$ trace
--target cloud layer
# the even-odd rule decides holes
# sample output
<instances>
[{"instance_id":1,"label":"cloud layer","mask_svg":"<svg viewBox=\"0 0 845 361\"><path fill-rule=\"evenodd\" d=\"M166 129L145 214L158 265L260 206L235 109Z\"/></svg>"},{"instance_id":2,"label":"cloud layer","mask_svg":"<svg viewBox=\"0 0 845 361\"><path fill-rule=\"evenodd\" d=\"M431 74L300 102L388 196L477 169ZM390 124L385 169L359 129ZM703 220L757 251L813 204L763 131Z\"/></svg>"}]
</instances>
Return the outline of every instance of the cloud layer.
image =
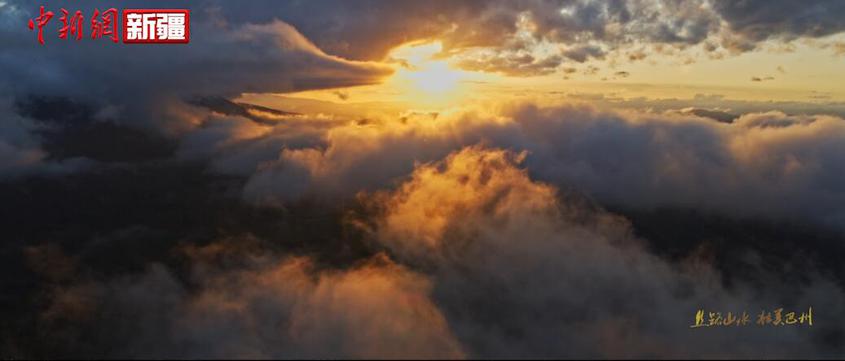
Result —
<instances>
[{"instance_id":1,"label":"cloud layer","mask_svg":"<svg viewBox=\"0 0 845 361\"><path fill-rule=\"evenodd\" d=\"M801 219L841 227L845 211L842 207L845 190L839 186L845 176L836 165L844 160L845 120L832 116L791 116L778 112L744 114L729 124L678 112L661 115L632 112L602 112L590 106L539 107L529 104L513 104L494 114L462 111L435 117L420 114L363 125L339 122L328 128L310 133L311 141L297 140L310 146L285 145L279 154L241 146L225 147L226 140L217 143L225 149L215 165L233 167L232 159L252 160L236 166L241 170L254 171L244 191L246 199L259 203L279 203L309 196L330 197L349 197L361 190L372 190L389 185L409 173L414 163L440 159L452 151L480 143L503 148L528 151L526 163L532 175L562 187L577 189L608 203L641 208L672 206L706 209L727 214ZM284 144L291 135L304 133L287 131L284 138L271 131L250 141L255 144Z\"/></svg>"},{"instance_id":2,"label":"cloud layer","mask_svg":"<svg viewBox=\"0 0 845 361\"><path fill-rule=\"evenodd\" d=\"M533 181L520 165L526 154L470 146L453 153L441 161L417 165L410 178L395 189L360 195L365 212L350 219L371 241L387 250L348 268L323 268L307 257L286 257L276 254L268 243L252 238L224 239L205 246L188 245L177 249L188 261L187 281L180 281L168 267L153 264L142 275L101 282L84 281L52 289L49 306L40 316L40 322L60 341L83 348L72 351L113 357L351 357L605 357L759 356L761 348L778 355L830 355L837 349L823 340L824 329L756 328L690 329L695 311L710 304L730 310L761 310L774 305L823 309L828 321L838 322L844 293L826 279L816 276L811 283L781 291L775 288L761 290L740 283L727 289L706 260L695 258L673 265L647 252L624 218L611 214L577 196L560 195L553 186ZM124 345L115 349L104 347L110 344Z\"/></svg>"},{"instance_id":3,"label":"cloud layer","mask_svg":"<svg viewBox=\"0 0 845 361\"><path fill-rule=\"evenodd\" d=\"M286 112L227 100L245 92L273 93L371 84L392 73L388 50L409 41L437 38L464 67L523 76L552 73L565 64L617 57L643 61L645 46L684 49L700 46L712 52L746 52L767 43L822 37L843 31L842 1L737 2L644 0L640 1L288 2L172 2L193 11L196 36L189 47L115 47L90 41L68 44L53 38L42 48L22 24L33 14L31 3L0 1L0 223L4 239L0 249L0 358L207 358L736 357L836 357L843 354L843 268L840 261L845 244L845 123L841 103L822 108L806 103L738 102L704 94L693 101L596 98L551 105L522 102L471 105L439 112L378 112L365 106L342 112ZM691 329L696 310L756 313L780 307L801 312L813 306L817 324L810 327ZM60 3L86 11L102 3ZM677 233L675 219L686 219L694 226ZM658 214L650 225L631 215ZM718 258L734 250L733 263ZM642 234L660 234L660 242Z\"/></svg>"}]
</instances>

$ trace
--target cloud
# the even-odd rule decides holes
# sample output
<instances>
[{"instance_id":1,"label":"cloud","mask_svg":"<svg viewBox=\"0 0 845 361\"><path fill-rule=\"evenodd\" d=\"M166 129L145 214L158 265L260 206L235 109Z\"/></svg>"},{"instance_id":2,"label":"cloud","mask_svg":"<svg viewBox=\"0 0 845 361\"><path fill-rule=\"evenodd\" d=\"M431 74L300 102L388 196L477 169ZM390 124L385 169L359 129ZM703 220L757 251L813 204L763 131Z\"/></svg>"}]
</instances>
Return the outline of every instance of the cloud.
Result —
<instances>
[{"instance_id":1,"label":"cloud","mask_svg":"<svg viewBox=\"0 0 845 361\"><path fill-rule=\"evenodd\" d=\"M349 93L344 91L336 91L332 93L338 97L338 99L339 99L343 101L349 100Z\"/></svg>"},{"instance_id":2,"label":"cloud","mask_svg":"<svg viewBox=\"0 0 845 361\"><path fill-rule=\"evenodd\" d=\"M837 42L832 45L834 49L834 53L838 56L845 55L845 42Z\"/></svg>"},{"instance_id":3,"label":"cloud","mask_svg":"<svg viewBox=\"0 0 845 361\"><path fill-rule=\"evenodd\" d=\"M391 71L372 62L383 61L391 49L412 41L439 39L444 46L444 53L461 58L460 65L468 69L490 71L519 76L531 76L551 72L568 61L583 62L618 53L633 61L642 60L648 47L682 50L698 45L704 46L710 54L719 48L735 53L754 50L764 41L788 42L800 38L816 38L845 31L840 17L845 9L836 1L818 0L795 3L784 1L768 4L753 2L711 2L704 0L681 2L657 0L633 1L468 1L453 3L423 3L415 1L368 1L369 6L356 6L343 1L325 1L278 3L261 1L236 5L219 2L189 2L181 5L194 10L196 33L216 34L211 37L198 37L191 46L158 51L138 46L126 60L146 58L145 62L114 60L124 66L139 66L148 61L145 71L158 74L167 73L175 76L161 76L177 85L187 81L200 84L216 95L248 88L251 92L300 90L373 83ZM21 72L15 80L36 79L68 84L77 69L44 57L42 63L43 74ZM5 13L8 25L27 20L33 10L28 5L13 3L18 11ZM32 42L15 41L15 50L5 57L7 67L13 65L20 52L32 53ZM33 35L10 25L4 29L5 37L24 39ZM114 75L107 70L114 63L108 62L96 67L105 81ZM229 49L217 52L218 60L209 63L207 55L216 49ZM64 63L78 61L79 56L64 56ZM124 52L107 51L110 57L119 59ZM527 56L533 57L535 62L516 61ZM101 51L100 47L84 46L87 51ZM146 79L130 79L153 87ZM249 39L248 45L232 39ZM159 63L165 57L178 60ZM68 47L73 52L81 46ZM283 69L300 69L294 73ZM125 83L126 76L116 78Z\"/></svg>"},{"instance_id":4,"label":"cloud","mask_svg":"<svg viewBox=\"0 0 845 361\"><path fill-rule=\"evenodd\" d=\"M134 161L166 156L172 152L171 142L178 134L198 125L205 113L185 104L184 100L218 96L232 97L247 92L287 92L300 90L334 88L376 83L392 72L392 67L377 63L347 60L324 52L287 23L274 19L259 23L248 22L228 23L207 13L213 7L212 3L188 3L179 5L193 10L192 30L196 35L188 45L158 47L144 46L136 47L89 39L70 43L48 35L44 47L34 40L34 34L23 25L38 8L29 4L11 2L10 6L17 10L0 12L0 38L6 39L0 61L0 96L21 106L2 117L14 118L18 116L39 118L39 112L53 112L35 120L50 126L43 129L15 127L38 133L27 136L27 141L0 138L0 167L7 173L25 174L43 159L52 158L66 163L85 158L100 161ZM92 11L99 3L80 2L73 5L84 11ZM49 163L54 168L75 168L55 163ZM57 23L55 18L45 31L50 32ZM249 112L266 111L252 107Z\"/></svg>"},{"instance_id":5,"label":"cloud","mask_svg":"<svg viewBox=\"0 0 845 361\"><path fill-rule=\"evenodd\" d=\"M256 169L244 188L244 198L260 204L278 204L312 197L328 199L349 197L362 190L370 191L393 184L411 171L414 163L435 160L463 147L481 143L503 148L529 151L526 163L531 174L541 180L583 191L603 202L647 209L664 206L691 207L735 215L797 219L841 226L845 213L841 206L845 190L837 185L843 176L836 164L841 161L845 122L834 116L791 116L777 112L736 115L709 111L693 110L674 114L658 115L639 112L601 112L589 106L538 107L530 104L517 104L487 113L471 111L440 114L435 119L422 115L401 119L385 119L363 126L352 123L339 124L318 132L321 142L315 146L284 147L277 157L268 151L263 161L250 163L242 169ZM237 158L237 148L224 148L227 157ZM712 121L699 116L725 120L732 119L732 125ZM260 143L270 142L273 137L264 137Z\"/></svg>"},{"instance_id":6,"label":"cloud","mask_svg":"<svg viewBox=\"0 0 845 361\"><path fill-rule=\"evenodd\" d=\"M565 57L579 63L583 63L584 62L591 58L595 58L602 59L605 53L601 48L593 46L583 46L581 47L575 48L564 51L563 54Z\"/></svg>"},{"instance_id":7,"label":"cloud","mask_svg":"<svg viewBox=\"0 0 845 361\"><path fill-rule=\"evenodd\" d=\"M706 109L690 107L689 108L685 108L680 111L683 114L691 114L697 116L712 119L724 123L731 123L740 116L732 113L717 109Z\"/></svg>"},{"instance_id":8,"label":"cloud","mask_svg":"<svg viewBox=\"0 0 845 361\"><path fill-rule=\"evenodd\" d=\"M162 265L152 265L144 275L101 283L94 282L80 283L54 290L53 302L40 317L45 327L73 321L78 327L93 321L96 327L108 327L112 332L99 339L75 339L75 346L105 347L113 343L121 343L121 348L99 349L98 354L109 357L149 357L270 358L306 357L333 358L392 358L396 357L459 358L464 354L451 332L445 319L429 298L432 286L428 280L383 257L378 257L349 271L321 270L308 258L271 259L255 254L239 254L255 259L245 268L226 270L196 260L193 276L196 287L191 293ZM200 254L192 257L220 258L219 252L236 252L249 242L223 243L187 250ZM71 338L84 336L85 329L71 328L54 336ZM135 327L126 329L127 322L135 322ZM123 318L131 308L133 317Z\"/></svg>"},{"instance_id":9,"label":"cloud","mask_svg":"<svg viewBox=\"0 0 845 361\"><path fill-rule=\"evenodd\" d=\"M752 82L760 82L774 80L775 78L771 76L767 76L763 77L754 76L750 78Z\"/></svg>"},{"instance_id":10,"label":"cloud","mask_svg":"<svg viewBox=\"0 0 845 361\"><path fill-rule=\"evenodd\" d=\"M647 42L682 48L724 37L722 45L751 50L761 41L821 36L825 31L803 28L805 19L779 19L784 8L836 28L822 11L841 12L837 3L776 4L760 16L731 5L705 6L695 2L501 2L373 2L367 7L347 2L233 3L185 3L199 15L196 31L220 36L198 38L190 47L117 49L90 42L37 46L20 22L31 14L30 4L0 6L0 39L5 44L0 77L0 171L6 239L0 249L4 290L20 290L20 295L1 297L0 354L87 358L138 357L366 358L748 356L769 352L791 356L834 357L840 353L843 296L836 256L845 219L845 112L840 104L730 101L719 95L657 100L578 96L598 105L480 104L466 109L384 115L366 107L366 117L279 111L220 98L247 91L278 92L369 84L391 72L375 61L393 46L413 39L441 37L448 52L502 50L485 70L517 75L599 73L596 65L565 66L565 51L593 46L600 50L639 49ZM696 309L755 312L781 306L801 310L811 305L824 321L814 328L689 330ZM742 235L710 229L698 251L663 257L696 241L673 231L676 208L718 214L717 221L693 218L696 227L706 228L720 221L736 224ZM668 208L648 230L604 207L636 213ZM739 266L708 256L707 246L743 250ZM530 46L562 44L559 54L533 54ZM779 233L788 222L797 222L807 233ZM746 227L745 217L758 218L773 228ZM97 161L97 172L67 174ZM816 270L819 253L834 260ZM640 236L649 232L666 238L660 243ZM147 130L165 131L177 128L168 138ZM54 96L25 96L42 90ZM787 262L810 254L805 263Z\"/></svg>"},{"instance_id":11,"label":"cloud","mask_svg":"<svg viewBox=\"0 0 845 361\"><path fill-rule=\"evenodd\" d=\"M475 146L457 151L441 161L422 165L395 191L373 195L371 199L384 214L372 228L376 238L394 252L400 261L418 266L434 280L434 298L473 357L566 357L585 354L591 357L636 357L647 354L662 357L700 355L742 355L758 347L802 354L812 336L801 332L759 334L760 329L739 329L723 332L697 333L681 315L692 315L699 306L717 304L732 308L753 308L776 301L742 287L724 290L706 262L681 271L643 250L624 218L606 212L572 196L560 195L553 186L532 181L525 170L517 167L526 155ZM807 291L798 291L803 302L810 302L813 293L823 289L841 299L842 291L822 280ZM743 345L736 344L735 337L743 337Z\"/></svg>"},{"instance_id":12,"label":"cloud","mask_svg":"<svg viewBox=\"0 0 845 361\"><path fill-rule=\"evenodd\" d=\"M534 76L550 74L555 72L557 68L562 62L562 57L558 55L554 55L538 59L528 54L498 54L490 52L486 52L479 54L474 54L463 57L458 61L458 65L465 70L490 72L493 73L500 73L513 76Z\"/></svg>"},{"instance_id":13,"label":"cloud","mask_svg":"<svg viewBox=\"0 0 845 361\"><path fill-rule=\"evenodd\" d=\"M416 165L408 178L396 187L359 195L360 209L348 220L382 251L348 267L327 267L306 256L283 255L271 242L249 237L227 238L203 245L183 244L170 252L185 260L182 273L156 262L139 274L96 281L85 276L49 289L47 307L38 315L38 322L65 355L99 355L110 357L334 358L339 357L560 357L586 355L595 357L684 356L751 356L763 350L796 356L833 356L837 347L823 341L825 332L838 332L838 328L756 327L691 330L694 315L699 308L756 312L778 305L800 308L810 305L838 325L843 292L828 280L812 275L811 282L763 290L741 283L724 286L706 258L694 257L674 265L647 252L625 218L606 211L586 199L532 179L523 166L529 154L476 146L460 149L439 160ZM34 261L53 259L66 263L74 260L49 247L30 252Z\"/></svg>"},{"instance_id":14,"label":"cloud","mask_svg":"<svg viewBox=\"0 0 845 361\"><path fill-rule=\"evenodd\" d=\"M787 1L765 2L712 2L704 0L681 2L657 0L635 1L501 1L491 0L432 4L409 1L372 2L372 6L356 8L342 2L324 1L285 5L277 10L280 18L290 21L322 47L355 59L381 60L391 48L413 40L440 39L449 54L473 54L469 58L477 57L478 48L487 49L505 59L532 53L533 49L554 47L562 49L556 54L559 66L567 59L582 62L592 58L602 59L606 53L623 52L632 62L644 58L643 46L671 47L680 50L698 45L704 45L710 53L720 47L732 53L752 51L765 41L787 42L800 38L817 38L845 31L841 16L845 9L834 0L818 0L796 3ZM507 69L502 66L521 64L504 60L494 71L515 75L534 75L534 73ZM469 69L480 69L478 64L468 59L461 64ZM347 19L338 13L351 14ZM403 16L409 13L419 16Z\"/></svg>"},{"instance_id":15,"label":"cloud","mask_svg":"<svg viewBox=\"0 0 845 361\"><path fill-rule=\"evenodd\" d=\"M39 137L33 134L40 126L30 118L21 116L15 110L10 98L0 98L0 181L30 175L39 174L43 175L54 174L64 174L85 168L91 164L90 160L79 157L67 157L70 159L49 159L49 154L41 147Z\"/></svg>"},{"instance_id":16,"label":"cloud","mask_svg":"<svg viewBox=\"0 0 845 361\"><path fill-rule=\"evenodd\" d=\"M121 118L136 118L146 121L182 98L196 95L235 96L245 92L281 92L351 86L375 83L392 72L391 67L369 62L352 61L327 54L287 23L273 18L261 23L246 22L233 24L218 21L204 13L212 4L183 4L195 11L191 25L195 34L208 34L208 36L195 36L190 44L170 47L135 47L89 41L67 44L56 38L47 40L48 44L41 46L34 41L22 41L33 36L26 28L14 24L24 22L36 8L20 5L23 13L4 13L0 29L6 37L20 37L20 41L9 43L0 59L0 65L7 70L0 78L2 85L14 85L15 95L37 94L70 96L97 104L124 107ZM82 9L95 8L95 3L74 4Z\"/></svg>"},{"instance_id":17,"label":"cloud","mask_svg":"<svg viewBox=\"0 0 845 361\"><path fill-rule=\"evenodd\" d=\"M670 97L660 98L647 98L643 97L631 98L625 98L614 94L586 93L570 92L563 97L563 101L574 102L586 102L599 109L655 113L675 112L680 109L690 108L720 109L729 111L736 114L761 113L777 110L789 115L815 114L820 115L830 115L845 118L845 103L832 101L821 103L796 100L786 101L761 101L732 99L720 94L696 94L689 98Z\"/></svg>"},{"instance_id":18,"label":"cloud","mask_svg":"<svg viewBox=\"0 0 845 361\"><path fill-rule=\"evenodd\" d=\"M824 116L791 117L781 113L746 114L730 125L686 119L637 117L603 114L577 108L540 109L528 107L516 109L513 115L533 146L527 148L533 155L528 164L542 179L570 185L588 192L607 202L652 207L663 205L684 205L721 211L798 218L806 217L834 225L841 225L844 210L825 200L841 198L843 189L828 186L843 175L833 165L843 152L832 139L842 138L845 124L841 118ZM779 120L790 125L780 128L760 127L760 119ZM616 183L613 179L625 179L625 186Z\"/></svg>"},{"instance_id":19,"label":"cloud","mask_svg":"<svg viewBox=\"0 0 845 361\"><path fill-rule=\"evenodd\" d=\"M250 177L244 189L244 198L257 204L280 204L305 198L314 198L326 200L348 197L362 190L374 190L386 186L411 172L415 161L429 161L441 158L466 143L474 144L483 140L487 129L499 131L500 124L470 115L458 114L411 114L398 118L379 118L363 125L356 122L335 123L321 133L321 145L313 147L294 147L284 148L273 157L257 165L253 164L255 171Z\"/></svg>"},{"instance_id":20,"label":"cloud","mask_svg":"<svg viewBox=\"0 0 845 361\"><path fill-rule=\"evenodd\" d=\"M33 125L11 112L7 104L0 113L3 118L0 130L0 174L7 174L20 172L41 162L45 156L44 152L38 148L37 141L31 137L29 131Z\"/></svg>"},{"instance_id":21,"label":"cloud","mask_svg":"<svg viewBox=\"0 0 845 361\"><path fill-rule=\"evenodd\" d=\"M816 38L845 31L845 22L841 16L845 10L845 5L835 0L817 0L798 3L784 0L768 1L752 0L750 1L737 1L713 2L713 8L727 23L731 31L739 36L758 42L773 38L789 40L801 37L807 37Z\"/></svg>"}]
</instances>

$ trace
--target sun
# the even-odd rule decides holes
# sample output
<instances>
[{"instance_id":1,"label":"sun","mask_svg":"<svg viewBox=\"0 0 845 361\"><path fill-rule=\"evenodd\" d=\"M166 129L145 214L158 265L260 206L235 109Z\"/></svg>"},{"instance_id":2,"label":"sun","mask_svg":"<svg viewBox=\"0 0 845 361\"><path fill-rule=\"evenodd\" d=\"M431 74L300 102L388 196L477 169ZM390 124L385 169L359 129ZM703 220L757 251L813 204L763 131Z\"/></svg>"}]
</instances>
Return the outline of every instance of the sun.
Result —
<instances>
[{"instance_id":1,"label":"sun","mask_svg":"<svg viewBox=\"0 0 845 361\"><path fill-rule=\"evenodd\" d=\"M421 44L407 44L392 50L389 57L392 61L400 65L390 82L397 88L405 92L417 102L426 103L435 103L445 101L460 96L462 91L461 82L466 76L464 71L453 68L447 60L437 59L436 55L442 51L442 44L438 41Z\"/></svg>"},{"instance_id":2,"label":"sun","mask_svg":"<svg viewBox=\"0 0 845 361\"><path fill-rule=\"evenodd\" d=\"M405 76L412 82L413 86L421 92L433 95L450 92L455 90L459 83L461 76L460 72L450 69L447 63L443 61L433 61L425 65L414 70L409 71Z\"/></svg>"},{"instance_id":3,"label":"sun","mask_svg":"<svg viewBox=\"0 0 845 361\"><path fill-rule=\"evenodd\" d=\"M441 41L430 41L409 43L392 49L381 62L386 65L393 65L394 73L380 83L353 87L324 90L312 90L287 94L285 96L348 104L382 104L392 103L417 109L438 110L462 106L475 100L490 96L489 92L479 91L482 86L502 80L497 75L460 69L455 66L456 59L445 56ZM343 98L337 95L342 90Z\"/></svg>"}]
</instances>

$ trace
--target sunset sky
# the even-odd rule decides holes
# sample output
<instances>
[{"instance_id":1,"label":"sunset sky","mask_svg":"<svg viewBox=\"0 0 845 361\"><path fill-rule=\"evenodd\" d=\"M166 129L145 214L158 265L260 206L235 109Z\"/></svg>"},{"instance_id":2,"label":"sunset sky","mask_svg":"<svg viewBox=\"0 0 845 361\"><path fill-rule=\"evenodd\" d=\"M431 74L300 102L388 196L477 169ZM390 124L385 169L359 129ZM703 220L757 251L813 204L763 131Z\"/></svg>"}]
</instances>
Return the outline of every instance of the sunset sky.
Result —
<instances>
[{"instance_id":1,"label":"sunset sky","mask_svg":"<svg viewBox=\"0 0 845 361\"><path fill-rule=\"evenodd\" d=\"M843 358L845 352L845 110L845 0L522 0L58 1L0 0L0 359L57 358L700 358ZM91 36L92 13L109 9L189 9L191 39L185 44L130 44ZM62 8L84 14L82 40L59 38ZM36 20L42 6L56 15L43 27L44 45L38 42ZM747 324L724 323L727 313L750 316ZM802 322L764 322L774 311Z\"/></svg>"},{"instance_id":2,"label":"sunset sky","mask_svg":"<svg viewBox=\"0 0 845 361\"><path fill-rule=\"evenodd\" d=\"M842 102L843 96L843 80L842 63L845 41L842 35L833 35L821 41L794 41L786 45L779 41L767 41L760 45L761 49L739 54L725 54L696 47L682 50L670 48L671 53L643 46L646 50L627 50L647 58L633 60L623 49L619 53L582 61L564 61L539 73L509 73L505 70L492 72L465 65L473 55L451 55L443 50L442 40L424 39L393 48L387 56L388 62L399 60L398 72L376 85L298 93L290 96L333 101L371 102L388 100L444 103L447 98L459 103L465 100L513 96L515 92L524 97L564 101L566 95L589 93L594 94L609 94L624 98L691 98L696 94L721 94L737 100L771 101L795 101L815 103ZM561 52L562 45L554 46L546 45L535 51ZM411 61L411 67L401 65L401 61ZM346 94L347 99L338 98L338 93Z\"/></svg>"}]
</instances>

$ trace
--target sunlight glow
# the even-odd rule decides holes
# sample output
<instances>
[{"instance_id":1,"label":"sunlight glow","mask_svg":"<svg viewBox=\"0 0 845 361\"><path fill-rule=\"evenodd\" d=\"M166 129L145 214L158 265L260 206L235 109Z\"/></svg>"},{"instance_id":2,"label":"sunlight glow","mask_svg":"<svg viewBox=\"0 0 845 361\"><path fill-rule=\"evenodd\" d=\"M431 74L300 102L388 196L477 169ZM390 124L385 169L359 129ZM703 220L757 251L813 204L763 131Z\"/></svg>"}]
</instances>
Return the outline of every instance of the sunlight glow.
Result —
<instances>
[{"instance_id":1,"label":"sunlight glow","mask_svg":"<svg viewBox=\"0 0 845 361\"><path fill-rule=\"evenodd\" d=\"M461 81L466 78L466 72L452 68L446 60L437 59L436 57L442 50L442 44L438 41L422 44L407 44L393 50L390 54L391 60L401 65L390 82L405 92L417 103L441 103L448 100L452 100L462 95Z\"/></svg>"},{"instance_id":2,"label":"sunlight glow","mask_svg":"<svg viewBox=\"0 0 845 361\"><path fill-rule=\"evenodd\" d=\"M460 73L449 68L447 64L442 62L433 62L415 70L407 72L404 76L408 78L419 91L432 95L442 94L454 90L458 84L460 77Z\"/></svg>"}]
</instances>

